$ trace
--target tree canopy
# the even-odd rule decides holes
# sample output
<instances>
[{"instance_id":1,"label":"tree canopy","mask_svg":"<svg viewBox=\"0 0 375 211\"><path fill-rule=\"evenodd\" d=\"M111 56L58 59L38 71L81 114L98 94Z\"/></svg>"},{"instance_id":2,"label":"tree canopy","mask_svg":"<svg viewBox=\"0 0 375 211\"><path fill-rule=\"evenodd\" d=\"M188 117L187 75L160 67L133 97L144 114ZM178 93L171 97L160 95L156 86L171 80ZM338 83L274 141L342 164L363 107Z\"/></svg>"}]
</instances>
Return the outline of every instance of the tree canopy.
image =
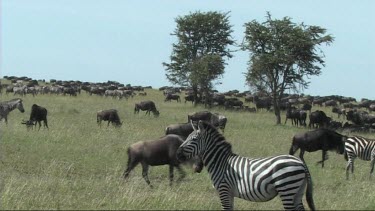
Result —
<instances>
[{"instance_id":1,"label":"tree canopy","mask_svg":"<svg viewBox=\"0 0 375 211\"><path fill-rule=\"evenodd\" d=\"M225 58L232 58L229 48L234 42L231 37L232 30L229 21L229 13L209 12L196 12L185 16L179 17L175 19L177 26L172 35L177 37L177 43L174 43L172 53L170 57L170 63L163 63L166 69L166 76L169 81L175 84L192 87L194 92L195 99L197 99L199 89L200 95L208 89L212 87L214 81L220 78L224 72L225 64Z\"/></svg>"},{"instance_id":2,"label":"tree canopy","mask_svg":"<svg viewBox=\"0 0 375 211\"><path fill-rule=\"evenodd\" d=\"M324 55L322 49L318 47L322 44L330 44L334 40L332 36L326 34L326 29L316 26L308 26L302 23L298 24L293 23L289 17L285 17L281 20L273 19L268 12L266 21L262 23L254 20L245 24L245 36L242 45L242 49L250 52L250 58L248 64L248 71L246 74L246 82L257 91L261 91L267 93L272 97L275 110L275 114L277 118L276 123L280 124L281 120L280 115L280 106L281 98L286 90L291 89L295 89L299 86L307 88L309 83L307 80L308 76L320 74L322 66L324 66Z\"/></svg>"}]
</instances>

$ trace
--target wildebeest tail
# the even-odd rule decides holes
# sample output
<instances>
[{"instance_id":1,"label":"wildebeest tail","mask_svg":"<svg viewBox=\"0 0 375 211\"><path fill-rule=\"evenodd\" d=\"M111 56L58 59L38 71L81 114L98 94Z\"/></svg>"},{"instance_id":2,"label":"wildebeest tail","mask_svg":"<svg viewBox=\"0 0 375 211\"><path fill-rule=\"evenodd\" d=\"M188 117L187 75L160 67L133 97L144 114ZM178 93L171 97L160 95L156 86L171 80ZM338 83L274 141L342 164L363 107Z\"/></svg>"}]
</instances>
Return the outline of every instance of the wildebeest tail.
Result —
<instances>
[{"instance_id":1,"label":"wildebeest tail","mask_svg":"<svg viewBox=\"0 0 375 211\"><path fill-rule=\"evenodd\" d=\"M310 209L312 210L316 210L315 207L313 197L313 184L311 176L309 171L306 165L307 164L304 164L305 172L306 172L307 182L306 196L306 200Z\"/></svg>"}]
</instances>

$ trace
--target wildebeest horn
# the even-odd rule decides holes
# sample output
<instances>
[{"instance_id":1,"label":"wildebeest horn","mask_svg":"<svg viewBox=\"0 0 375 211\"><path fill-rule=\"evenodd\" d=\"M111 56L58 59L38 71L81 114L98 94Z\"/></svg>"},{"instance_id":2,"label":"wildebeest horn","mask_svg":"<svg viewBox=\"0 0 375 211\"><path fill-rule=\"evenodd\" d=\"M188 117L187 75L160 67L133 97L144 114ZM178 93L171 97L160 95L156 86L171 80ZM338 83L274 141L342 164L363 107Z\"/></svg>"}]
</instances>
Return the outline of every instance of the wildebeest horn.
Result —
<instances>
[{"instance_id":1,"label":"wildebeest horn","mask_svg":"<svg viewBox=\"0 0 375 211\"><path fill-rule=\"evenodd\" d=\"M27 122L28 121L22 120L21 124L26 124Z\"/></svg>"},{"instance_id":2,"label":"wildebeest horn","mask_svg":"<svg viewBox=\"0 0 375 211\"><path fill-rule=\"evenodd\" d=\"M190 122L192 126L194 131L198 130L195 128L192 120L190 120Z\"/></svg>"}]
</instances>

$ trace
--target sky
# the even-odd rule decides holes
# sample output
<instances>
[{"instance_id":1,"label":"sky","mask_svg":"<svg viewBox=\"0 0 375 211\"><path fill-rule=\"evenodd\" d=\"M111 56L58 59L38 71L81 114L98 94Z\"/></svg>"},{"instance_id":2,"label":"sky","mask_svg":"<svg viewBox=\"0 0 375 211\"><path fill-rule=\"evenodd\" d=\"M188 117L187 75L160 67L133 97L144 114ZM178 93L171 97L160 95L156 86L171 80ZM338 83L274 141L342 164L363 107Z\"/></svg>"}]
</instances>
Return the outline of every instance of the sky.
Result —
<instances>
[{"instance_id":1,"label":"sky","mask_svg":"<svg viewBox=\"0 0 375 211\"><path fill-rule=\"evenodd\" d=\"M295 23L303 23L307 25L316 25L324 28L336 39L330 46L320 46L324 53L326 64L320 76L311 76L308 80L310 84L308 89L300 90L300 93L323 96L330 95L338 95L354 97L358 100L362 98L375 99L374 85L375 81L375 23L375 0L369 0L256 0L203 0L50 0L0 0L0 76L25 76L38 79L78 80L92 82L104 82L110 80L126 84L157 87L173 85L166 78L163 62L169 62L172 51L172 44L177 42L176 37L171 35L176 27L175 19L198 11L203 12L214 11L231 13L229 19L233 30L232 37L240 44L244 38L244 24L253 20L264 22L268 11L275 18L280 19L287 16ZM221 92L236 89L242 91L250 90L245 81L244 74L247 70L247 63L250 56L248 52L239 51L232 54L233 58L229 59L220 85L214 87Z\"/></svg>"}]
</instances>

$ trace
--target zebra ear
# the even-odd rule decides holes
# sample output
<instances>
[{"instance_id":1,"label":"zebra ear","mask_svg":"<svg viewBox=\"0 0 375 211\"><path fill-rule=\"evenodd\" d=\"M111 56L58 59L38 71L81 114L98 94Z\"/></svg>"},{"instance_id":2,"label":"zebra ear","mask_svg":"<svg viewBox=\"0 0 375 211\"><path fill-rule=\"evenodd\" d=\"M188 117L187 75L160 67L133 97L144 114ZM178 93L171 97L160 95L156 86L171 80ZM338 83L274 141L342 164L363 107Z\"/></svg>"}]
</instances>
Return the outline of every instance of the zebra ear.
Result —
<instances>
[{"instance_id":1,"label":"zebra ear","mask_svg":"<svg viewBox=\"0 0 375 211\"><path fill-rule=\"evenodd\" d=\"M198 128L200 131L204 131L205 130L204 125L202 120L199 120L198 124Z\"/></svg>"},{"instance_id":2,"label":"zebra ear","mask_svg":"<svg viewBox=\"0 0 375 211\"><path fill-rule=\"evenodd\" d=\"M190 122L194 131L198 130L197 129L197 127L196 129L192 120L190 120Z\"/></svg>"}]
</instances>

